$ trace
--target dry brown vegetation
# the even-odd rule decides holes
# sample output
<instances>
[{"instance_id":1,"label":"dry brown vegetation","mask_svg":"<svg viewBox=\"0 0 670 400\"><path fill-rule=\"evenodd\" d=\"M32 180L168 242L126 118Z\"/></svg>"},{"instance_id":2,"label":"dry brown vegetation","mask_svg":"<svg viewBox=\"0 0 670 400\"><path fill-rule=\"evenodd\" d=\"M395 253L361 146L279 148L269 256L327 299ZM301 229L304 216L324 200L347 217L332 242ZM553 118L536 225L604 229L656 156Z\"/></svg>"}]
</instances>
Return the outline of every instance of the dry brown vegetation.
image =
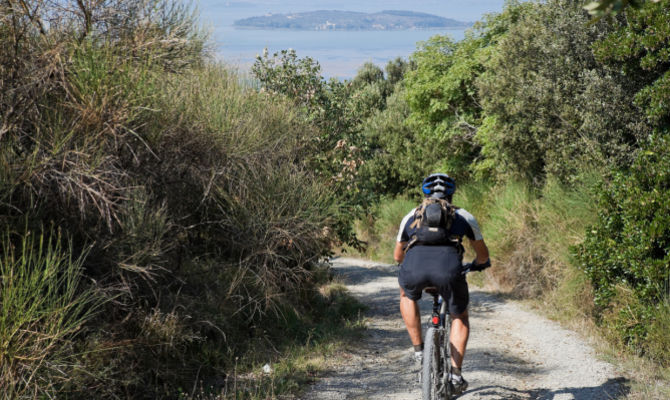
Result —
<instances>
[{"instance_id":1,"label":"dry brown vegetation","mask_svg":"<svg viewBox=\"0 0 670 400\"><path fill-rule=\"evenodd\" d=\"M321 304L315 272L334 238L329 228L338 218L332 194L306 166L314 155L314 131L286 101L241 88L237 76L208 60L205 36L197 29L190 9L176 2L159 0L66 1L62 2L11 0L0 4L0 226L5 234L5 250L25 244L32 250L35 234L67 250L57 254L76 260L75 279L46 286L72 295L34 309L35 314L51 312L58 318L83 322L61 329L52 347L26 347L41 335L32 322L10 317L6 310L21 306L14 297L3 297L1 322L26 334L19 338L5 335L0 339L11 344L0 349L3 368L0 387L14 387L6 396L20 398L36 396L174 398L182 388L203 387L217 391L249 346L262 344L270 359L278 354L272 347L287 338L276 330L288 325L313 324L311 309ZM7 260L0 283L22 293L41 293L33 280L17 281ZM20 264L31 273L68 264L37 256ZM23 365L32 357L42 360L30 379ZM33 351L19 362L20 353L9 349ZM74 306L58 309L59 300ZM306 327L293 338L300 341ZM33 249L39 256L48 250Z\"/></svg>"}]
</instances>

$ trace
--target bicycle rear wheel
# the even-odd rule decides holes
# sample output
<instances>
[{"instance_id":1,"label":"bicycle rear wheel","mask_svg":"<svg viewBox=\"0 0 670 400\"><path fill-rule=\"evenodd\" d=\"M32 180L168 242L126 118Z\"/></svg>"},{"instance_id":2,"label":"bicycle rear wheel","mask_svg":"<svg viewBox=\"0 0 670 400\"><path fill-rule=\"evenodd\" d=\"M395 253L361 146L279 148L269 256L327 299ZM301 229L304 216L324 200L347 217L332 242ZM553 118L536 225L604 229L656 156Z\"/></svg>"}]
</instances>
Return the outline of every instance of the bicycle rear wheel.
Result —
<instances>
[{"instance_id":1,"label":"bicycle rear wheel","mask_svg":"<svg viewBox=\"0 0 670 400\"><path fill-rule=\"evenodd\" d=\"M450 380L452 372L451 353L451 347L450 336L452 319L451 316L447 316L447 321L446 319L443 341L444 356L443 363L444 372L446 376L446 380L444 389L445 391L445 399L449 400L454 397L454 392L453 387L449 380Z\"/></svg>"},{"instance_id":2,"label":"bicycle rear wheel","mask_svg":"<svg viewBox=\"0 0 670 400\"><path fill-rule=\"evenodd\" d=\"M422 369L422 400L437 400L440 398L441 374L440 368L441 364L440 355L440 334L433 326L427 330L424 342L423 362Z\"/></svg>"}]
</instances>

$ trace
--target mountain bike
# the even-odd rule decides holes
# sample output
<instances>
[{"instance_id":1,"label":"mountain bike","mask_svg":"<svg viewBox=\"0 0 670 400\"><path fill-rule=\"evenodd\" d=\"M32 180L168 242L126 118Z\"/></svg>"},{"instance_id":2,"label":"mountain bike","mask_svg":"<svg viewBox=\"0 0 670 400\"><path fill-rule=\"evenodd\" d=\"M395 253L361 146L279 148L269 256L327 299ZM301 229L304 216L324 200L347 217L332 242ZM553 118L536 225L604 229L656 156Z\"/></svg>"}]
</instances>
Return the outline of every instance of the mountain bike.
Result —
<instances>
[{"instance_id":1,"label":"mountain bike","mask_svg":"<svg viewBox=\"0 0 670 400\"><path fill-rule=\"evenodd\" d=\"M447 303L438 293L436 288L426 288L425 292L433 296L433 307L431 319L431 325L427 331L424 340L424 345L421 378L423 400L449 400L458 395L450 381L452 371L450 338L452 318L447 309ZM463 273L468 273L470 269L466 269Z\"/></svg>"}]
</instances>

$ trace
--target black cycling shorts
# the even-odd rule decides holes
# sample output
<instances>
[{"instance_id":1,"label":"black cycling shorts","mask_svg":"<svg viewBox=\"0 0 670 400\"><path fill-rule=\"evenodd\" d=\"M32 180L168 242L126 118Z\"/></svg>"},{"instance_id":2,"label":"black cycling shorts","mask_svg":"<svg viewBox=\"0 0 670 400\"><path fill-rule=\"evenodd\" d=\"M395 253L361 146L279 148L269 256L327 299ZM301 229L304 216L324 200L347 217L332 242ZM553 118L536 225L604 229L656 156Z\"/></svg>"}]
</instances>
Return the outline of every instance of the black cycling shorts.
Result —
<instances>
[{"instance_id":1,"label":"black cycling shorts","mask_svg":"<svg viewBox=\"0 0 670 400\"><path fill-rule=\"evenodd\" d=\"M424 288L432 286L436 287L444 299L448 300L449 312L453 315L459 315L466 311L469 301L468 284L462 272L462 266L461 257L456 248L445 246L426 246L418 245L411 248L407 253L399 270L398 281L406 296L415 301L420 299Z\"/></svg>"}]
</instances>

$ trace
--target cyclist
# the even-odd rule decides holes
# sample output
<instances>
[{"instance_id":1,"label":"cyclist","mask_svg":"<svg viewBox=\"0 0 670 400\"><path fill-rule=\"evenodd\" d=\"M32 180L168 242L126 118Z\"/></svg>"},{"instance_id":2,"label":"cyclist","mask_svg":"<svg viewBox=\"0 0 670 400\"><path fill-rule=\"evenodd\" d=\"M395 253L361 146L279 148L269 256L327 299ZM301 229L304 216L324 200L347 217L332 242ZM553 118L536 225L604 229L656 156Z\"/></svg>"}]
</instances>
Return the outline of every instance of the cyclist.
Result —
<instances>
[{"instance_id":1,"label":"cyclist","mask_svg":"<svg viewBox=\"0 0 670 400\"><path fill-rule=\"evenodd\" d=\"M448 240L441 240L431 243L425 243L417 240L417 224L413 223L417 216L418 208L406 215L401 222L394 252L394 259L401 264L398 277L400 288L400 310L414 348L414 358L420 363L422 358L423 344L421 330L420 313L417 301L426 287L435 287L448 303L448 310L452 317L452 325L450 337L453 373L450 379L457 394L463 392L467 387L467 381L462 377L461 368L469 334L469 325L467 308L469 301L468 286L463 272L466 267L475 272L490 267L489 253L476 220L472 215L462 208L456 208L451 220L450 227L444 229ZM422 183L422 190L426 198L441 199L451 204L455 188L455 181L445 173L435 173L425 178ZM472 262L463 267L461 239L466 236L477 256Z\"/></svg>"}]
</instances>

